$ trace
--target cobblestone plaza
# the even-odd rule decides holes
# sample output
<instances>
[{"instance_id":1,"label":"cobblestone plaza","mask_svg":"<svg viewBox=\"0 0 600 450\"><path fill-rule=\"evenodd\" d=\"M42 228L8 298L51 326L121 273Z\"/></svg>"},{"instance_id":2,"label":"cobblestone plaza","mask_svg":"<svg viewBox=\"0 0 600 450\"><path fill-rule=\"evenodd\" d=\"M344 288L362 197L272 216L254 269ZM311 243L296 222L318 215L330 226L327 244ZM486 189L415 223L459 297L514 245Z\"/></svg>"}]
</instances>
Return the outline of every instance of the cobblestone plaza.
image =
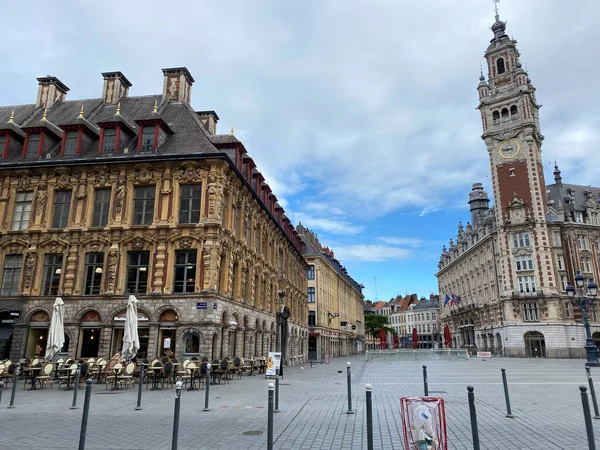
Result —
<instances>
[{"instance_id":1,"label":"cobblestone plaza","mask_svg":"<svg viewBox=\"0 0 600 450\"><path fill-rule=\"evenodd\" d=\"M480 359L461 360L383 361L365 362L365 357L350 357L352 363L353 415L347 415L346 359L335 359L328 365L287 368L281 384L280 413L275 415L274 449L366 449L365 383L373 385L374 442L377 449L402 449L402 427L399 405L399 397L423 395L422 365L427 364L430 395L442 397L446 400L449 449L472 449L466 385L474 385L475 391L481 449L583 449L588 447L578 385L588 385L582 360ZM179 449L266 449L267 421L267 380L257 375L210 387L210 412L203 412L205 391L182 391ZM167 449L171 443L175 389L143 390L143 410L135 412L137 389L113 392L100 385L93 385L86 443L88 449ZM0 407L0 448L69 449L77 447L85 391L79 391L78 409L70 410L73 392L50 389L32 392L23 390L20 381L14 409L7 409L11 390L4 390ZM506 418L500 368L507 370L514 419ZM592 372L600 382L600 371Z\"/></svg>"}]
</instances>

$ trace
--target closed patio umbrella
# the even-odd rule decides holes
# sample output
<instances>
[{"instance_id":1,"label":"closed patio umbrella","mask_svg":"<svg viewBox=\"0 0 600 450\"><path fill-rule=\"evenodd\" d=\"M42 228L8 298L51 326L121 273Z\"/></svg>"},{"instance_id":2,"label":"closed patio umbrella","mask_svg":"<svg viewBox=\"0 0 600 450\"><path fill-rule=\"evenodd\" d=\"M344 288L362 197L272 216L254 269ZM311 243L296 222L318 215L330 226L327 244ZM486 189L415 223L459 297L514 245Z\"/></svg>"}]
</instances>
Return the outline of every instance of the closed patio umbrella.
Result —
<instances>
[{"instance_id":1,"label":"closed patio umbrella","mask_svg":"<svg viewBox=\"0 0 600 450\"><path fill-rule=\"evenodd\" d=\"M124 359L129 360L135 357L140 347L138 332L138 313L137 308L138 300L134 295L130 295L127 307L122 350L121 354Z\"/></svg>"},{"instance_id":2,"label":"closed patio umbrella","mask_svg":"<svg viewBox=\"0 0 600 450\"><path fill-rule=\"evenodd\" d=\"M416 349L418 348L419 344L419 340L418 335L417 328L413 328L412 334L413 348Z\"/></svg>"},{"instance_id":3,"label":"closed patio umbrella","mask_svg":"<svg viewBox=\"0 0 600 450\"><path fill-rule=\"evenodd\" d=\"M45 356L46 360L52 360L61 350L64 344L64 301L59 297L57 297L53 305L53 309L47 341Z\"/></svg>"}]
</instances>

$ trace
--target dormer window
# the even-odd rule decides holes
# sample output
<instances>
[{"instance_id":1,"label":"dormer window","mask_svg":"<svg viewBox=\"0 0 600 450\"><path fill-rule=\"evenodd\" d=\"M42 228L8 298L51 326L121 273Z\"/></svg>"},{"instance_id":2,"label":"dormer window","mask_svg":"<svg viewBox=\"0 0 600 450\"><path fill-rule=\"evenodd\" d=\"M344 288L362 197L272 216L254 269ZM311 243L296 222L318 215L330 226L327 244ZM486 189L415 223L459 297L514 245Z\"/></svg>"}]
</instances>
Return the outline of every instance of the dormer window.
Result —
<instances>
[{"instance_id":1,"label":"dormer window","mask_svg":"<svg viewBox=\"0 0 600 450\"><path fill-rule=\"evenodd\" d=\"M31 157L38 157L40 152L41 138L41 133L31 133L27 135L26 143L27 141L26 148L26 157L30 158Z\"/></svg>"},{"instance_id":2,"label":"dormer window","mask_svg":"<svg viewBox=\"0 0 600 450\"><path fill-rule=\"evenodd\" d=\"M6 158L7 155L6 148L5 149L8 139L7 141L6 136L2 135L0 135L0 153L2 154L2 158Z\"/></svg>"},{"instance_id":3,"label":"dormer window","mask_svg":"<svg viewBox=\"0 0 600 450\"><path fill-rule=\"evenodd\" d=\"M76 156L79 152L79 145L80 140L79 135L80 137L80 131L66 131L64 135L63 148L63 155L70 156Z\"/></svg>"},{"instance_id":4,"label":"dormer window","mask_svg":"<svg viewBox=\"0 0 600 450\"><path fill-rule=\"evenodd\" d=\"M505 72L505 62L503 58L499 58L497 61L497 70L498 74L506 73Z\"/></svg>"},{"instance_id":5,"label":"dormer window","mask_svg":"<svg viewBox=\"0 0 600 450\"><path fill-rule=\"evenodd\" d=\"M104 128L103 131L102 148L101 153L114 153L117 149L116 144L117 130L116 128Z\"/></svg>"},{"instance_id":6,"label":"dormer window","mask_svg":"<svg viewBox=\"0 0 600 450\"><path fill-rule=\"evenodd\" d=\"M154 150L155 146L154 147L156 132L156 126L152 125L153 126L144 126L143 129L141 138L140 149L142 151L149 151Z\"/></svg>"}]
</instances>

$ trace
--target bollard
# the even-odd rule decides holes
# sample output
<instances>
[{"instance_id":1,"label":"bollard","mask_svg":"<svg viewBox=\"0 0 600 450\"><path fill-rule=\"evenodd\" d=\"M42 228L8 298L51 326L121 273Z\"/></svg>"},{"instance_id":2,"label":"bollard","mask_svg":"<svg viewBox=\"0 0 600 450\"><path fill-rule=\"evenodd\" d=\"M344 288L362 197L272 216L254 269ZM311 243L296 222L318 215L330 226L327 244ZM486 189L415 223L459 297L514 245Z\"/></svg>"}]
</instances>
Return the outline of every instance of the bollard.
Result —
<instances>
[{"instance_id":1,"label":"bollard","mask_svg":"<svg viewBox=\"0 0 600 450\"><path fill-rule=\"evenodd\" d=\"M427 366L425 365L423 365L423 373L424 391L424 395L426 398L429 394L428 387L427 370Z\"/></svg>"},{"instance_id":2,"label":"bollard","mask_svg":"<svg viewBox=\"0 0 600 450\"><path fill-rule=\"evenodd\" d=\"M136 410L142 410L141 402L142 400L142 388L144 379L145 369L145 365L142 361L141 365L140 372L138 380L138 388L137 405L135 409Z\"/></svg>"},{"instance_id":3,"label":"bollard","mask_svg":"<svg viewBox=\"0 0 600 450\"><path fill-rule=\"evenodd\" d=\"M505 401L506 403L507 413L505 417L510 418L514 418L514 415L512 414L510 401L506 374L506 369L502 368L501 370L504 389Z\"/></svg>"},{"instance_id":4,"label":"bollard","mask_svg":"<svg viewBox=\"0 0 600 450\"><path fill-rule=\"evenodd\" d=\"M591 417L589 401L587 395L587 389L584 385L579 387L581 394L582 404L583 408L586 428L588 441L589 450L596 450L592 421Z\"/></svg>"},{"instance_id":5,"label":"bollard","mask_svg":"<svg viewBox=\"0 0 600 450\"><path fill-rule=\"evenodd\" d=\"M72 405L69 409L77 409L76 402L77 404L77 398L79 386L80 378L80 364L78 363L76 371L75 384L74 388Z\"/></svg>"},{"instance_id":6,"label":"bollard","mask_svg":"<svg viewBox=\"0 0 600 450\"><path fill-rule=\"evenodd\" d=\"M0 381L0 403L1 405L2 394L4 387L4 383Z\"/></svg>"},{"instance_id":7,"label":"bollard","mask_svg":"<svg viewBox=\"0 0 600 450\"><path fill-rule=\"evenodd\" d=\"M365 384L366 394L366 410L367 432L367 450L373 450L373 431L372 408L372 388L371 384Z\"/></svg>"},{"instance_id":8,"label":"bollard","mask_svg":"<svg viewBox=\"0 0 600 450\"><path fill-rule=\"evenodd\" d=\"M10 409L15 408L14 403L16 392L17 384L17 380L19 371L19 367L17 366L16 365L14 372L13 378L13 382L11 396L10 403L7 409Z\"/></svg>"},{"instance_id":9,"label":"bollard","mask_svg":"<svg viewBox=\"0 0 600 450\"><path fill-rule=\"evenodd\" d=\"M85 391L83 412L80 433L79 446L79 450L85 450L85 442L87 430L87 425L89 413L89 407L91 395L92 385L93 380L91 378L86 381L86 387Z\"/></svg>"},{"instance_id":10,"label":"bollard","mask_svg":"<svg viewBox=\"0 0 600 450\"><path fill-rule=\"evenodd\" d=\"M177 380L176 385L176 392L174 412L173 432L172 437L172 450L177 450L178 444L178 433L179 427L180 409L182 382Z\"/></svg>"},{"instance_id":11,"label":"bollard","mask_svg":"<svg viewBox=\"0 0 600 450\"><path fill-rule=\"evenodd\" d=\"M474 391L474 387L468 386L467 388L468 392L468 396L470 416L472 432L473 444L473 450L480 450L479 438L477 420L476 412Z\"/></svg>"},{"instance_id":12,"label":"bollard","mask_svg":"<svg viewBox=\"0 0 600 450\"><path fill-rule=\"evenodd\" d=\"M347 380L348 402L348 409L346 413L347 414L354 414L354 412L352 409L352 403L351 382L351 363L347 361Z\"/></svg>"},{"instance_id":13,"label":"bollard","mask_svg":"<svg viewBox=\"0 0 600 450\"><path fill-rule=\"evenodd\" d=\"M585 368L589 385L590 392L592 400L592 404L594 408L594 419L600 419L600 415L594 386L593 380L591 376L590 367L586 364Z\"/></svg>"},{"instance_id":14,"label":"bollard","mask_svg":"<svg viewBox=\"0 0 600 450\"><path fill-rule=\"evenodd\" d=\"M274 400L274 413L278 413L280 412L279 407L279 377L280 376L276 375L275 383Z\"/></svg>"},{"instance_id":15,"label":"bollard","mask_svg":"<svg viewBox=\"0 0 600 450\"><path fill-rule=\"evenodd\" d=\"M273 383L268 383L268 421L267 444L267 450L273 450L273 424L274 402L274 391L273 393L275 387Z\"/></svg>"},{"instance_id":16,"label":"bollard","mask_svg":"<svg viewBox=\"0 0 600 450\"><path fill-rule=\"evenodd\" d=\"M207 363L206 374L206 380L205 401L205 405L203 411L205 412L209 411L209 399L210 379L210 371L211 367L210 363Z\"/></svg>"}]
</instances>

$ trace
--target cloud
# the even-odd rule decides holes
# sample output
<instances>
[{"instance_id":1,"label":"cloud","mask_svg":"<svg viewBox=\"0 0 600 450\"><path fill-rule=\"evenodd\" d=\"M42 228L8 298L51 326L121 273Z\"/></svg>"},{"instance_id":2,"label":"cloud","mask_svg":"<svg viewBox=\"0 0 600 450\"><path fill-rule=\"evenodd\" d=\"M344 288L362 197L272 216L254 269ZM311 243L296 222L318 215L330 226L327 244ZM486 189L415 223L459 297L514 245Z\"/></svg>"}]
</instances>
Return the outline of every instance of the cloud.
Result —
<instances>
[{"instance_id":1,"label":"cloud","mask_svg":"<svg viewBox=\"0 0 600 450\"><path fill-rule=\"evenodd\" d=\"M356 261L379 262L393 260L403 260L411 258L414 255L412 250L392 246L380 245L358 244L360 245L336 246L335 251L336 258L337 258L341 261Z\"/></svg>"},{"instance_id":2,"label":"cloud","mask_svg":"<svg viewBox=\"0 0 600 450\"><path fill-rule=\"evenodd\" d=\"M335 234L357 234L363 231L364 227L359 225L352 224L351 222L320 217L314 217L301 213L290 212L289 214L293 222L297 223L301 222L306 227L312 230L320 230Z\"/></svg>"},{"instance_id":3,"label":"cloud","mask_svg":"<svg viewBox=\"0 0 600 450\"><path fill-rule=\"evenodd\" d=\"M424 242L423 239L419 238L392 237L380 237L379 239L384 242L389 244L398 245L402 245L414 247L420 246Z\"/></svg>"}]
</instances>

